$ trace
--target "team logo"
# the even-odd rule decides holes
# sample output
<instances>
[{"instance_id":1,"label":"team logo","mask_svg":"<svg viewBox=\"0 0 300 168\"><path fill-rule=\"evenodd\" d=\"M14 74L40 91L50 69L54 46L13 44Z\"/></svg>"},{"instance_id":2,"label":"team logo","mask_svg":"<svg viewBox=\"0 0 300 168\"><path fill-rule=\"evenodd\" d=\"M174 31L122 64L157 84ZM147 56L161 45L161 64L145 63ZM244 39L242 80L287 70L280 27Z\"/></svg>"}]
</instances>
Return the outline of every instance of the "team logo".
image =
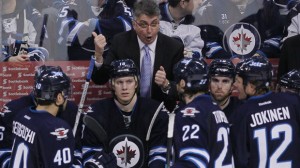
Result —
<instances>
[{"instance_id":1,"label":"team logo","mask_svg":"<svg viewBox=\"0 0 300 168\"><path fill-rule=\"evenodd\" d=\"M56 128L54 132L50 132L50 134L57 136L57 140L63 139L67 138L67 134L69 131L69 129L62 128L58 128L57 130Z\"/></svg>"},{"instance_id":2,"label":"team logo","mask_svg":"<svg viewBox=\"0 0 300 168\"><path fill-rule=\"evenodd\" d=\"M185 116L191 117L195 117L196 112L197 113L200 113L200 111L199 111L194 108L189 107L187 108L186 108L182 110L181 109L181 113L183 113L183 117L187 117Z\"/></svg>"},{"instance_id":3,"label":"team logo","mask_svg":"<svg viewBox=\"0 0 300 168\"><path fill-rule=\"evenodd\" d=\"M144 150L142 142L138 137L132 135L126 134L115 137L110 143L109 146L111 150L115 155L117 158L117 164L119 167L130 168L138 168L142 167L144 160Z\"/></svg>"},{"instance_id":4,"label":"team logo","mask_svg":"<svg viewBox=\"0 0 300 168\"><path fill-rule=\"evenodd\" d=\"M8 108L10 107L4 106L3 106L0 112L0 116L4 117L5 115L5 114L13 112Z\"/></svg>"},{"instance_id":5,"label":"team logo","mask_svg":"<svg viewBox=\"0 0 300 168\"><path fill-rule=\"evenodd\" d=\"M223 38L223 46L226 50L227 52L231 52L233 56L237 56L243 58L251 57L260 47L261 43L261 39L258 31L253 25L246 23L238 23L230 26L226 31Z\"/></svg>"},{"instance_id":6,"label":"team logo","mask_svg":"<svg viewBox=\"0 0 300 168\"><path fill-rule=\"evenodd\" d=\"M89 106L86 111L86 113L94 112L92 107L90 106Z\"/></svg>"}]
</instances>

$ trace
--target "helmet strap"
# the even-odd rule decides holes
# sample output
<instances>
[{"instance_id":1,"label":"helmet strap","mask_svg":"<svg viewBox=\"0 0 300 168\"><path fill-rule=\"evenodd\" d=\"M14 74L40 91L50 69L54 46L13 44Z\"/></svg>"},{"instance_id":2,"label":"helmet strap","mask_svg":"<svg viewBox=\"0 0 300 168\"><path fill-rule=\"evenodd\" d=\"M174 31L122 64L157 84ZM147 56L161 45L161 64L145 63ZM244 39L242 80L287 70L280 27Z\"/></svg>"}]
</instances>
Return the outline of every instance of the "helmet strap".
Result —
<instances>
[{"instance_id":1,"label":"helmet strap","mask_svg":"<svg viewBox=\"0 0 300 168\"><path fill-rule=\"evenodd\" d=\"M129 105L132 101L135 95L136 95L136 91L134 95L133 93L133 95L130 100L130 101L127 102L129 103L122 103L118 97L114 95L116 94L113 94L114 99L120 104L124 106L125 106Z\"/></svg>"}]
</instances>

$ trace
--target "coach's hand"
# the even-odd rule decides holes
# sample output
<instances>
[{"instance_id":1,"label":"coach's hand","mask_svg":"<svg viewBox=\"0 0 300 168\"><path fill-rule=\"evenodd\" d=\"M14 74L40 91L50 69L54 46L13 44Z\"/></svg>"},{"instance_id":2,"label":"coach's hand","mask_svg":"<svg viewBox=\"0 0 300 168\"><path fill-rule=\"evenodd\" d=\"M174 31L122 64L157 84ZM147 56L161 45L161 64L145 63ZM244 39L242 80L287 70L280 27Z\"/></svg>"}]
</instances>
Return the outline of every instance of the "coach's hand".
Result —
<instances>
[{"instance_id":1,"label":"coach's hand","mask_svg":"<svg viewBox=\"0 0 300 168\"><path fill-rule=\"evenodd\" d=\"M92 34L94 38L95 49L95 53L94 55L96 59L97 62L99 63L103 63L103 55L106 44L107 44L106 39L102 34L97 35L95 32L92 32Z\"/></svg>"},{"instance_id":2,"label":"coach's hand","mask_svg":"<svg viewBox=\"0 0 300 168\"><path fill-rule=\"evenodd\" d=\"M101 152L97 152L94 156L85 163L84 167L87 168L117 168L117 161L116 156L112 153L110 153L108 154L102 151Z\"/></svg>"},{"instance_id":3,"label":"coach's hand","mask_svg":"<svg viewBox=\"0 0 300 168\"><path fill-rule=\"evenodd\" d=\"M155 83L160 87L163 89L164 89L168 87L170 83L168 79L166 77L166 73L163 67L164 66L160 66L160 69L156 72L155 77Z\"/></svg>"}]
</instances>

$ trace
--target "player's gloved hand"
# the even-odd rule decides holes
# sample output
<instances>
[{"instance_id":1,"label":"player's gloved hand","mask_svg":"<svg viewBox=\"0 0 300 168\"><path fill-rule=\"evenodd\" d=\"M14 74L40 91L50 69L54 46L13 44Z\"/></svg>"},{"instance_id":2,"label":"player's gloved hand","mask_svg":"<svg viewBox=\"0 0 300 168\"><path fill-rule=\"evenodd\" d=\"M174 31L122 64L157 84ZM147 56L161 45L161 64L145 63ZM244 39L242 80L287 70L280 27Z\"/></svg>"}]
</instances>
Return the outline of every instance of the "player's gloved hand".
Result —
<instances>
[{"instance_id":1,"label":"player's gloved hand","mask_svg":"<svg viewBox=\"0 0 300 168\"><path fill-rule=\"evenodd\" d=\"M112 153L110 153L108 154L102 151L101 152L97 152L94 156L85 163L84 167L87 168L117 168L117 161L116 156Z\"/></svg>"}]
</instances>

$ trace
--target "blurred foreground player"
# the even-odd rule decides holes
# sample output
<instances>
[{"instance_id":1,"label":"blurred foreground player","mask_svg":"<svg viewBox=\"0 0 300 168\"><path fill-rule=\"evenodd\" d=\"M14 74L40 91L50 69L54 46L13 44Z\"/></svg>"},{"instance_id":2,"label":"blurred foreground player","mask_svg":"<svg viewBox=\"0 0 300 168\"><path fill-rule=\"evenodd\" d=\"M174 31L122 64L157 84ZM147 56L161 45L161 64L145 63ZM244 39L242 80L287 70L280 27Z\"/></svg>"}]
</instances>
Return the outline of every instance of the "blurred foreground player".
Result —
<instances>
[{"instance_id":1,"label":"blurred foreground player","mask_svg":"<svg viewBox=\"0 0 300 168\"><path fill-rule=\"evenodd\" d=\"M12 132L15 136L10 164L9 167L61 167L71 167L73 163L73 159L75 144L75 140L72 133L72 129L67 122L57 117L56 116L61 108L66 105L68 96L70 95L70 78L65 75L62 71L44 71L36 80L34 88L34 96L36 100L37 106L23 109L19 113L14 119Z\"/></svg>"},{"instance_id":2,"label":"blurred foreground player","mask_svg":"<svg viewBox=\"0 0 300 168\"><path fill-rule=\"evenodd\" d=\"M300 95L300 71L295 69L292 70L285 74L281 77L279 83L280 87L280 91L283 92L288 92L295 93Z\"/></svg>"},{"instance_id":3,"label":"blurred foreground player","mask_svg":"<svg viewBox=\"0 0 300 168\"><path fill-rule=\"evenodd\" d=\"M21 97L5 104L0 112L0 132L1 136L0 141L0 164L3 167L7 167L9 163L11 154L11 150L13 143L13 136L12 131L13 119L18 115L20 111L26 108L33 107L37 105L36 99L32 91L29 95ZM61 118L67 122L70 126L74 125L76 114L78 108L76 104L72 101L67 101L66 106L62 107L61 105L57 117ZM38 79L46 72L62 72L62 68L54 66L49 66L41 65L37 70L35 74L34 81L35 79L34 87ZM80 134L75 134L78 135Z\"/></svg>"},{"instance_id":4,"label":"blurred foreground player","mask_svg":"<svg viewBox=\"0 0 300 168\"><path fill-rule=\"evenodd\" d=\"M247 96L249 97L247 101L237 109L237 119L231 127L232 139L234 152L235 164L238 168L254 167L284 167L295 168L300 166L299 156L297 154L300 149L300 133L299 126L300 122L299 118L300 114L300 99L298 95L286 93L274 93L269 89L272 76L272 65L266 58L258 56L256 57L249 58L241 68L239 76L243 79L243 82Z\"/></svg>"}]
</instances>

